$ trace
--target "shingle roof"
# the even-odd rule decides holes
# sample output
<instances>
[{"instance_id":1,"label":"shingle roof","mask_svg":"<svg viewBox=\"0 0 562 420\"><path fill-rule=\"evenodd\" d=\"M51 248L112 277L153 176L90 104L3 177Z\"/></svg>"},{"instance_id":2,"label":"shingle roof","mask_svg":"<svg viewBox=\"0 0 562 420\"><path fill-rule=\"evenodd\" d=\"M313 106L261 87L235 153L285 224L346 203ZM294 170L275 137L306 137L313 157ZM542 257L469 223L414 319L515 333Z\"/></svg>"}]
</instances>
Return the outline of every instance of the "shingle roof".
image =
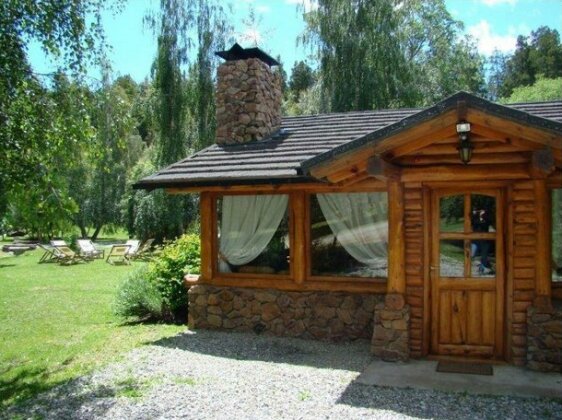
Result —
<instances>
[{"instance_id":1,"label":"shingle roof","mask_svg":"<svg viewBox=\"0 0 562 420\"><path fill-rule=\"evenodd\" d=\"M265 140L242 145L233 145L225 146L213 145L159 171L155 174L140 180L134 187L148 189L164 187L275 183L306 182L312 180L303 169L323 161L364 142L382 137L415 123L418 118L428 118L443 111L454 100L468 98L477 105L492 107L491 111L496 113L500 112L503 116L562 132L562 101L514 104L507 106L501 106L462 92L430 108L385 110L339 113L283 118L280 132Z\"/></svg>"}]
</instances>

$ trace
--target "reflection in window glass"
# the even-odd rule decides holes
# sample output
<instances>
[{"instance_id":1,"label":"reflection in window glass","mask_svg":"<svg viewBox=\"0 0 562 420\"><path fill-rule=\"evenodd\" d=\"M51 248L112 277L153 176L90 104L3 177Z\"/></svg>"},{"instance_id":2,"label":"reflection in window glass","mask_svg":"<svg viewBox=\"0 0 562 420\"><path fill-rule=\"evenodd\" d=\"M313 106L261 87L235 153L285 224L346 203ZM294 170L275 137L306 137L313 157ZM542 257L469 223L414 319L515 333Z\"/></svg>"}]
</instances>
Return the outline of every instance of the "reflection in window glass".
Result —
<instances>
[{"instance_id":1,"label":"reflection in window glass","mask_svg":"<svg viewBox=\"0 0 562 420\"><path fill-rule=\"evenodd\" d=\"M464 269L465 263L464 240L440 240L440 277L465 277Z\"/></svg>"},{"instance_id":2,"label":"reflection in window glass","mask_svg":"<svg viewBox=\"0 0 562 420\"><path fill-rule=\"evenodd\" d=\"M460 232L464 231L464 195L457 195L455 196L448 196L440 198L440 228L441 232Z\"/></svg>"},{"instance_id":3,"label":"reflection in window glass","mask_svg":"<svg viewBox=\"0 0 562 420\"><path fill-rule=\"evenodd\" d=\"M553 269L552 280L556 282L562 282L562 189L554 189L552 192L552 271Z\"/></svg>"},{"instance_id":4,"label":"reflection in window glass","mask_svg":"<svg viewBox=\"0 0 562 420\"><path fill-rule=\"evenodd\" d=\"M322 276L386 278L388 274L387 261L388 229L387 194L382 193L342 193L320 194L311 197L310 216L311 248L310 252L311 268L312 275Z\"/></svg>"},{"instance_id":5,"label":"reflection in window glass","mask_svg":"<svg viewBox=\"0 0 562 420\"><path fill-rule=\"evenodd\" d=\"M495 240L474 240L470 242L471 258L471 277L495 277L496 266L495 249Z\"/></svg>"},{"instance_id":6,"label":"reflection in window glass","mask_svg":"<svg viewBox=\"0 0 562 420\"><path fill-rule=\"evenodd\" d=\"M491 232L495 231L496 207L495 197L477 194L473 194L471 197L471 224L473 232Z\"/></svg>"},{"instance_id":7,"label":"reflection in window glass","mask_svg":"<svg viewBox=\"0 0 562 420\"><path fill-rule=\"evenodd\" d=\"M219 198L217 202L218 240L219 245L218 256L218 263L219 271L223 273L248 273L289 275L289 244L288 195L238 195Z\"/></svg>"}]
</instances>

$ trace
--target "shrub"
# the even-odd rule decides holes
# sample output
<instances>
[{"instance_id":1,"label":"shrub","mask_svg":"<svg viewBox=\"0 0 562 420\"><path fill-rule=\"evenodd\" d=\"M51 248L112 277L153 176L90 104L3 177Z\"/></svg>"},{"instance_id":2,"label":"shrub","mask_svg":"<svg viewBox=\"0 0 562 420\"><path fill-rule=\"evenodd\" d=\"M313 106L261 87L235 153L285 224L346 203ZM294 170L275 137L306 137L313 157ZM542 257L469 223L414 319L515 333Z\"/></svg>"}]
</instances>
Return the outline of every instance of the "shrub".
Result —
<instances>
[{"instance_id":1,"label":"shrub","mask_svg":"<svg viewBox=\"0 0 562 420\"><path fill-rule=\"evenodd\" d=\"M120 287L118 291L115 307L116 314L124 318L133 317L144 319L185 322L187 314L187 290L184 285L183 279L186 274L195 274L200 272L200 240L197 234L186 234L164 247L161 253L149 264L134 271Z\"/></svg>"},{"instance_id":2,"label":"shrub","mask_svg":"<svg viewBox=\"0 0 562 420\"><path fill-rule=\"evenodd\" d=\"M164 316L173 320L183 322L187 314L187 291L185 287L183 279L186 274L196 274L200 272L200 239L198 235L194 234L187 234L182 236L175 241L165 247L157 258L149 264L149 277L154 283L162 298Z\"/></svg>"},{"instance_id":3,"label":"shrub","mask_svg":"<svg viewBox=\"0 0 562 420\"><path fill-rule=\"evenodd\" d=\"M147 266L143 265L130 273L126 280L120 285L117 294L114 310L117 315L124 318L135 317L145 320L162 318L162 296L156 287L155 283L150 280Z\"/></svg>"}]
</instances>

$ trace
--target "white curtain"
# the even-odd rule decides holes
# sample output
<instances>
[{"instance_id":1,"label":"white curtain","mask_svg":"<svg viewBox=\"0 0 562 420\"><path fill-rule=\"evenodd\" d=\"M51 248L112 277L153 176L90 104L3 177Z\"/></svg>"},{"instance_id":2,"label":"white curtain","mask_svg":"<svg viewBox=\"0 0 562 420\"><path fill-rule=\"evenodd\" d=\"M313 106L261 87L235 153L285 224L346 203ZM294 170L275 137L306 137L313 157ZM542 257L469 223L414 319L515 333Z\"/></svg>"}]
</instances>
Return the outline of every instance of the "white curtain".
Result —
<instances>
[{"instance_id":1,"label":"white curtain","mask_svg":"<svg viewBox=\"0 0 562 420\"><path fill-rule=\"evenodd\" d=\"M269 244L286 212L288 203L288 195L249 195L231 196L227 195L222 197L222 213L220 230L219 267L220 272L231 272L228 263L235 265L244 265L255 259Z\"/></svg>"},{"instance_id":2,"label":"white curtain","mask_svg":"<svg viewBox=\"0 0 562 420\"><path fill-rule=\"evenodd\" d=\"M331 193L329 194L318 194L317 198L322 212L332 231L339 242L354 259L366 265L377 265L381 258L387 258L388 230L387 193Z\"/></svg>"}]
</instances>

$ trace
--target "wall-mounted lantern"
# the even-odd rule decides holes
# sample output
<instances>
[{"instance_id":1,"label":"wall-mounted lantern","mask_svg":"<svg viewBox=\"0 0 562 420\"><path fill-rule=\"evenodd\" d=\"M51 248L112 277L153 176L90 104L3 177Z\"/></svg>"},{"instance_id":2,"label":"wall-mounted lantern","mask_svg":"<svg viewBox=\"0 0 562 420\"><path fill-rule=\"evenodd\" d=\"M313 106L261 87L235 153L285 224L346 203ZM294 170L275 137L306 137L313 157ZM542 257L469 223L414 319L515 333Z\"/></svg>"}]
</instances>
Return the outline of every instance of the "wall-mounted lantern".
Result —
<instances>
[{"instance_id":1,"label":"wall-mounted lantern","mask_svg":"<svg viewBox=\"0 0 562 420\"><path fill-rule=\"evenodd\" d=\"M461 122L456 125L456 129L459 136L459 145L457 148L461 160L464 164L468 164L472 157L473 146L470 141L469 136L470 131L471 127L470 123L466 122Z\"/></svg>"}]
</instances>

